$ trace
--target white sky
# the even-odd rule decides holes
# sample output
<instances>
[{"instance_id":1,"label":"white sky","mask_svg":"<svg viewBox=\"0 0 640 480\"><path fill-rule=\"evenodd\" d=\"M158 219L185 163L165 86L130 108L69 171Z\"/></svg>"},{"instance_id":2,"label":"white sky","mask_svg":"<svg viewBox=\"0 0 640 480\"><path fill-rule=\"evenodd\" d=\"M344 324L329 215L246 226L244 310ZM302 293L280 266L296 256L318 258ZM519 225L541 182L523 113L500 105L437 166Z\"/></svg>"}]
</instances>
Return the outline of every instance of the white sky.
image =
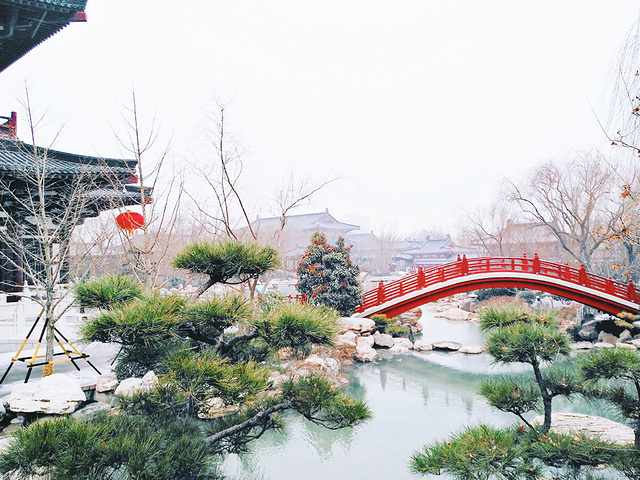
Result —
<instances>
[{"instance_id":1,"label":"white sky","mask_svg":"<svg viewBox=\"0 0 640 480\"><path fill-rule=\"evenodd\" d=\"M490 203L501 177L517 175L540 161L569 158L574 151L606 146L595 114L605 120L617 51L639 12L636 0L303 0L188 0L88 0L88 23L71 25L0 74L0 115L19 109L26 82L38 112L47 110L48 123L38 132L37 143L48 144L61 124L65 125L53 148L78 153L122 157L112 130L121 130L121 103L128 103L130 86L135 87L141 113L148 123L154 115L161 123L160 145L171 141L173 158L178 164L198 150L202 120L212 108L213 97L231 102L227 111L228 126L247 148L248 190L255 194L256 213L268 217L273 193L288 169L320 179L332 174L345 179L319 194L305 211L329 210L340 219L350 220L348 214L355 211L371 219L370 228L408 232L437 225L452 232L462 209ZM19 126L19 136L30 141L23 121Z\"/></svg>"}]
</instances>

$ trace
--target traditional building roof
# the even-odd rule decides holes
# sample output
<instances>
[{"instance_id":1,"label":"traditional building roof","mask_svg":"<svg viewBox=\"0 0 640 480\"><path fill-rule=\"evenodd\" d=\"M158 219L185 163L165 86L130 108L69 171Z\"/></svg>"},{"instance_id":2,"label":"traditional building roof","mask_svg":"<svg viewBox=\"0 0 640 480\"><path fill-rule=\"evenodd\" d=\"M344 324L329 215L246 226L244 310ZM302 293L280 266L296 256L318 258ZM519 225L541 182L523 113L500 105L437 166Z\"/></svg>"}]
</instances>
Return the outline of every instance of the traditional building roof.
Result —
<instances>
[{"instance_id":1,"label":"traditional building roof","mask_svg":"<svg viewBox=\"0 0 640 480\"><path fill-rule=\"evenodd\" d=\"M73 21L86 21L84 10L86 6L87 0L0 0L0 70L1 72L36 46L62 29Z\"/></svg>"},{"instance_id":2,"label":"traditional building roof","mask_svg":"<svg viewBox=\"0 0 640 480\"><path fill-rule=\"evenodd\" d=\"M0 172L22 171L32 169L38 165L46 167L46 176L63 176L84 174L91 175L104 173L106 169L113 174L135 176L137 160L112 159L74 154L32 146L17 140L6 138L0 138Z\"/></svg>"},{"instance_id":3,"label":"traditional building roof","mask_svg":"<svg viewBox=\"0 0 640 480\"><path fill-rule=\"evenodd\" d=\"M336 232L347 232L361 228L357 225L345 223L339 221L329 213L328 208L324 212L286 216L286 228L304 231L319 231L327 233ZM280 229L281 223L281 217L269 217L267 218L259 218L251 224L252 229L259 231L270 231Z\"/></svg>"},{"instance_id":4,"label":"traditional building roof","mask_svg":"<svg viewBox=\"0 0 640 480\"><path fill-rule=\"evenodd\" d=\"M140 186L131 183L138 181L135 175L137 162L133 160L110 159L74 154L34 147L14 139L0 137L0 210L4 213L26 218L33 213L26 206L29 202L15 201L22 196L30 200L37 195L33 193L33 185L43 180L50 199L47 203L47 212L53 215L66 209L66 198L74 191L87 199L85 217L95 216L101 211L118 207L140 204L142 196ZM150 199L151 190L145 188L146 198ZM77 181L82 184L79 191Z\"/></svg>"}]
</instances>

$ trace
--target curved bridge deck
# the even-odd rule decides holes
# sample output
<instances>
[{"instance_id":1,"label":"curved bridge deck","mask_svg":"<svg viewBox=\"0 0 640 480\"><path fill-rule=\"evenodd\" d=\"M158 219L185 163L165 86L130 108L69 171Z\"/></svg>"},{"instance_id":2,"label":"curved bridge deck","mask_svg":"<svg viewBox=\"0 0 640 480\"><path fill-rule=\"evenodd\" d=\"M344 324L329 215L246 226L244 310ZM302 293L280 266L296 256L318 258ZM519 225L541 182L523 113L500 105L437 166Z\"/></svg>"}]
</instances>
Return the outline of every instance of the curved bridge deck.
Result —
<instances>
[{"instance_id":1,"label":"curved bridge deck","mask_svg":"<svg viewBox=\"0 0 640 480\"><path fill-rule=\"evenodd\" d=\"M380 283L378 287L365 293L362 305L355 311L354 316L365 317L376 314L396 315L429 302L458 293L487 288L514 287L541 290L580 302L608 313L615 314L625 311L636 313L640 310L640 298L632 281L627 284L586 272L583 266L579 269L556 263L540 260L537 255L533 258L521 257L489 257L468 259L463 257L457 261L427 269L419 268L416 273L386 284Z\"/></svg>"}]
</instances>

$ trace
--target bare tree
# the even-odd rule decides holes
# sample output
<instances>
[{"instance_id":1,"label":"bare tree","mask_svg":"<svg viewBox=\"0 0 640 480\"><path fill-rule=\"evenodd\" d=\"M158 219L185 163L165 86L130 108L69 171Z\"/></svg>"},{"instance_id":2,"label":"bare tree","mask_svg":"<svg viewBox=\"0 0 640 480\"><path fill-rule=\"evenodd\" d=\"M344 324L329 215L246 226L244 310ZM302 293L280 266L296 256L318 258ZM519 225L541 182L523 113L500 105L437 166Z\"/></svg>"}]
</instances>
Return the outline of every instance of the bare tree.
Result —
<instances>
[{"instance_id":1,"label":"bare tree","mask_svg":"<svg viewBox=\"0 0 640 480\"><path fill-rule=\"evenodd\" d=\"M130 205L142 214L144 222L136 234L116 228L115 218L121 205L114 203L111 211L103 215L101 219L82 229L76 237L76 247L81 251L90 251L92 264L77 267L104 272L94 265L111 263L110 268L114 267L131 275L150 288L154 288L166 285L175 273L170 264L173 256L184 243L192 239L184 227L188 222L182 222L182 227L178 229L183 188L183 179L180 171L170 164L169 146L165 147L157 146L160 130L155 118L145 124L141 119L136 93L132 89L130 105L123 105L123 118L124 132L115 134L126 156L132 156L136 162L135 178L137 182L136 189L140 191L139 200Z\"/></svg>"},{"instance_id":2,"label":"bare tree","mask_svg":"<svg viewBox=\"0 0 640 480\"><path fill-rule=\"evenodd\" d=\"M604 129L613 146L625 147L635 154L635 156L640 157L640 64L638 60L640 56L640 18L630 30L620 50L615 70L615 79L610 104L609 118Z\"/></svg>"},{"instance_id":3,"label":"bare tree","mask_svg":"<svg viewBox=\"0 0 640 480\"><path fill-rule=\"evenodd\" d=\"M32 143L28 145L13 138L0 139L0 154L3 172L0 178L0 257L2 261L3 291L21 295L25 283L35 287L36 294L30 298L41 305L46 335L45 376L53 372L54 347L58 334L54 326L71 304L65 298L68 290L60 286L67 282L71 234L88 217L95 216L113 202L125 204L137 195L124 189L124 183L132 174L136 163L116 160L100 159L68 154L36 146L35 132L40 119L34 118L27 89L24 106Z\"/></svg>"},{"instance_id":4,"label":"bare tree","mask_svg":"<svg viewBox=\"0 0 640 480\"><path fill-rule=\"evenodd\" d=\"M599 154L590 153L581 155L569 162L560 163L551 161L533 169L523 184L519 185L511 181L508 185L508 198L516 204L524 215L524 219L551 232L572 260L588 268L592 267L592 256L611 231L622 208L614 193L614 172Z\"/></svg>"},{"instance_id":5,"label":"bare tree","mask_svg":"<svg viewBox=\"0 0 640 480\"><path fill-rule=\"evenodd\" d=\"M282 184L274 187L275 194L273 199L266 199L272 201L280 225L275 231L261 232L259 228L259 222L252 222L250 206L258 203L258 199L250 196L247 182L243 175L245 167L243 158L246 152L241 146L238 138L227 129L225 116L228 104L217 101L217 113L210 120L214 127L206 132L206 137L211 148L212 157L205 160L197 159L192 164L196 177L195 181L190 183L197 186L199 193L185 190L196 210L198 223L206 234L214 238L233 238L246 237L265 242L281 251L286 241L286 230L288 218L294 210L309 203L312 197L328 185L338 180L338 177L330 177L316 182L309 177L298 177L293 170L282 176ZM253 297L258 279L253 279L246 284ZM271 271L266 281L267 286L273 274Z\"/></svg>"}]
</instances>

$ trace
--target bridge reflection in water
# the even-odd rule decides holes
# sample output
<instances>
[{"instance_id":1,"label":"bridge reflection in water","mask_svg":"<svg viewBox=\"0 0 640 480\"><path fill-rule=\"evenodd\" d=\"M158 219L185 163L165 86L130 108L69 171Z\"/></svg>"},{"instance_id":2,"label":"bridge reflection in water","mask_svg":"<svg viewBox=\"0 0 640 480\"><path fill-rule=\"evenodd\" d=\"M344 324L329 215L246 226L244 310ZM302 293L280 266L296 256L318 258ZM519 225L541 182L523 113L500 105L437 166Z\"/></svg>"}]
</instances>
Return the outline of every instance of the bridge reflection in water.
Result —
<instances>
[{"instance_id":1,"label":"bridge reflection in water","mask_svg":"<svg viewBox=\"0 0 640 480\"><path fill-rule=\"evenodd\" d=\"M456 261L427 269L420 268L413 274L385 284L381 281L377 288L365 292L363 302L354 315L360 317L367 317L374 314L383 314L393 316L427 303L458 293L487 288L516 287L546 291L596 308L608 313L615 314L625 311L636 313L640 310L640 299L634 285L630 280L627 284L587 272L584 267L578 268L542 260L536 254L534 258L520 257L489 257L468 259L464 256Z\"/></svg>"}]
</instances>

